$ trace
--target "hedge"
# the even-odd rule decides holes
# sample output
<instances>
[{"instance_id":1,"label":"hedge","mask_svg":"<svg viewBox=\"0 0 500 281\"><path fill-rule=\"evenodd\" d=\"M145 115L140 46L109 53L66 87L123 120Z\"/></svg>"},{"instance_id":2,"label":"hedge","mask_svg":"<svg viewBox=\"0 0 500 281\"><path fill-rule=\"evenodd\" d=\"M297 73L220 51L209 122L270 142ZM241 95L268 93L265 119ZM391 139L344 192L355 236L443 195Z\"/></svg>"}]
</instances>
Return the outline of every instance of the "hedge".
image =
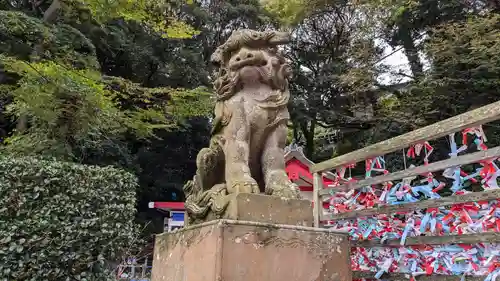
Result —
<instances>
[{"instance_id":1,"label":"hedge","mask_svg":"<svg viewBox=\"0 0 500 281\"><path fill-rule=\"evenodd\" d=\"M134 224L136 179L132 174L110 167L85 166L72 163L43 160L29 157L23 158L14 158L0 157L0 280L31 280L35 281L50 280L113 280L113 274L108 264L120 260L125 250L129 249L137 235L137 229Z\"/></svg>"}]
</instances>

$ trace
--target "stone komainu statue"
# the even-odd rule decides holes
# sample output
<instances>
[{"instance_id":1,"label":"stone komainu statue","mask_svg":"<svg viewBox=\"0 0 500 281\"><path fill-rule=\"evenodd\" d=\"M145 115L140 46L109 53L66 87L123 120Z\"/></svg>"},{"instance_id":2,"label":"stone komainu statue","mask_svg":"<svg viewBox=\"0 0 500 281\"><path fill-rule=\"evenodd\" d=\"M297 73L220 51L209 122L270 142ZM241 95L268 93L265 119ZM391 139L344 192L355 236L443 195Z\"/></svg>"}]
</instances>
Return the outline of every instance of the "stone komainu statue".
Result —
<instances>
[{"instance_id":1,"label":"stone komainu statue","mask_svg":"<svg viewBox=\"0 0 500 281\"><path fill-rule=\"evenodd\" d=\"M212 62L219 67L218 76L214 84L217 96L210 146L201 150L197 157L197 172L193 179L185 184L184 189L186 196L185 206L189 219L189 223L203 221L210 211L219 216L223 214L227 204L227 195L233 193L259 193L264 190L265 194L290 198L299 198L298 189L289 179L285 171L284 150L287 134L287 124L289 117L287 106L289 99L288 79L291 74L291 69L277 49L278 45L289 43L290 38L288 33L273 31L260 32L246 29L240 29L232 33L227 42L220 46L211 57Z\"/></svg>"}]
</instances>

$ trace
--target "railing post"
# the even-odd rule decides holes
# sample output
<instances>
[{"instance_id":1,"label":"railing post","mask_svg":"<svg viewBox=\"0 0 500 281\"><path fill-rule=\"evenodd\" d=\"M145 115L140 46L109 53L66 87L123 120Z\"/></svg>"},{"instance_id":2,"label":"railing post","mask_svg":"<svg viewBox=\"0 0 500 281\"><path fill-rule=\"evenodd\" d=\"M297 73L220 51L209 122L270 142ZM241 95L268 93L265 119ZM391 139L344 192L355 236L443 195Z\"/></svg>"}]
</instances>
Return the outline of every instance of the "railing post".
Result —
<instances>
[{"instance_id":1,"label":"railing post","mask_svg":"<svg viewBox=\"0 0 500 281\"><path fill-rule=\"evenodd\" d=\"M320 218L322 211L322 201L320 197L320 192L319 192L323 185L322 184L322 179L320 173L317 172L313 174L313 207L314 227L320 227Z\"/></svg>"},{"instance_id":2,"label":"railing post","mask_svg":"<svg viewBox=\"0 0 500 281\"><path fill-rule=\"evenodd\" d=\"M144 261L143 268L142 266L142 271L141 278L145 278L146 276L146 272L148 260L148 257L146 257Z\"/></svg>"}]
</instances>

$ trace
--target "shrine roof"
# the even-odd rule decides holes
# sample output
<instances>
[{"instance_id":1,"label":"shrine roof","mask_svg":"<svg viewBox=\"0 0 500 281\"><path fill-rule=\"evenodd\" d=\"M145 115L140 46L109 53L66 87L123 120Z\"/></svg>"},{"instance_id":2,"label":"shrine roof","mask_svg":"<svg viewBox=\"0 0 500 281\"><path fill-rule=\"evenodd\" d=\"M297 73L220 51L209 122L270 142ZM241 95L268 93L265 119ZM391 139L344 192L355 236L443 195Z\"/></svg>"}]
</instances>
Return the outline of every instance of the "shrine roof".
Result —
<instances>
[{"instance_id":1,"label":"shrine roof","mask_svg":"<svg viewBox=\"0 0 500 281\"><path fill-rule=\"evenodd\" d=\"M181 211L185 210L184 203L185 202L149 202L149 208L155 209L159 209L177 211Z\"/></svg>"},{"instance_id":2,"label":"shrine roof","mask_svg":"<svg viewBox=\"0 0 500 281\"><path fill-rule=\"evenodd\" d=\"M303 164L310 170L311 166L315 164L314 162L313 162L305 156L301 147L293 144L291 144L291 145L285 148L285 153L284 157L285 159L285 163L286 163L295 158ZM335 174L331 172L322 172L323 176L328 179L334 181L336 178Z\"/></svg>"}]
</instances>

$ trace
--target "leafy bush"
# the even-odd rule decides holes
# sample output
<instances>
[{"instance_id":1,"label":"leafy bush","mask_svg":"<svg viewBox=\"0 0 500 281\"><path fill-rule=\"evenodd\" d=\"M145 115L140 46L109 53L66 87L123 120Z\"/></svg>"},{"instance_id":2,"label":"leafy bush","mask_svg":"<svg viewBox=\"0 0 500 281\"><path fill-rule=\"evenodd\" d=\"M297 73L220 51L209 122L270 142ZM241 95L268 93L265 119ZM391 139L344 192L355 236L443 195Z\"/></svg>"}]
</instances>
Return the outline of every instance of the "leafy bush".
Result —
<instances>
[{"instance_id":1,"label":"leafy bush","mask_svg":"<svg viewBox=\"0 0 500 281\"><path fill-rule=\"evenodd\" d=\"M37 59L56 60L79 69L86 68L97 70L100 67L96 56L96 48L88 38L76 29L66 24L50 25L45 24L43 20L32 17L22 12L8 11L0 11L0 53L7 56L13 56L19 59L27 60L31 57ZM37 45L44 48L34 53Z\"/></svg>"},{"instance_id":2,"label":"leafy bush","mask_svg":"<svg viewBox=\"0 0 500 281\"><path fill-rule=\"evenodd\" d=\"M85 166L66 162L48 161L30 157L18 158L0 157L0 280L112 280L112 274L107 264L118 260L131 245L138 233L134 224L136 179L132 174L110 167Z\"/></svg>"}]
</instances>

